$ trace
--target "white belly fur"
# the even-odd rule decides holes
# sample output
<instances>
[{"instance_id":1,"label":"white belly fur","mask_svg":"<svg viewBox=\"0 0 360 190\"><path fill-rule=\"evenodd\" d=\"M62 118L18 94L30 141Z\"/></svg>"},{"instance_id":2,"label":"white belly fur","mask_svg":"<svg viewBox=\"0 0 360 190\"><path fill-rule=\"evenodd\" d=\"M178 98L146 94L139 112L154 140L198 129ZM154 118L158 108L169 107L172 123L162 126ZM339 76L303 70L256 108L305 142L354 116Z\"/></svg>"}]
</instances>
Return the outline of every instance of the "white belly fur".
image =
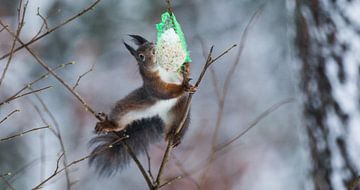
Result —
<instances>
[{"instance_id":1,"label":"white belly fur","mask_svg":"<svg viewBox=\"0 0 360 190\"><path fill-rule=\"evenodd\" d=\"M153 117L157 115L164 121L165 125L167 125L171 122L172 118L169 114L170 109L175 105L178 99L179 98L174 98L172 99L164 100L160 100L153 105L147 108L141 110L131 111L122 116L119 122L121 126L125 126L136 120L139 120L145 118L149 118Z\"/></svg>"}]
</instances>

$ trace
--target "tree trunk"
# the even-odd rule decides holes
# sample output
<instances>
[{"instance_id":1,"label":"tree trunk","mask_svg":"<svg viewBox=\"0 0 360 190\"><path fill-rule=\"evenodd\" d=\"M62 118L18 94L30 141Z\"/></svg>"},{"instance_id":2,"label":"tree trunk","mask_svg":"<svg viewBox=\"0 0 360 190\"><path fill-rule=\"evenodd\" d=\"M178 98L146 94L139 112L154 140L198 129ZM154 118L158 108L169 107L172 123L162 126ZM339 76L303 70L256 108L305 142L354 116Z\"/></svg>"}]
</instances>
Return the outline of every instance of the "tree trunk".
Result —
<instances>
[{"instance_id":1,"label":"tree trunk","mask_svg":"<svg viewBox=\"0 0 360 190\"><path fill-rule=\"evenodd\" d=\"M312 169L311 173L315 190L346 189L350 181L359 175L359 157L356 163L349 153L357 150L350 148L354 143L354 139L350 134L359 118L355 116L359 113L359 57L359 49L356 49L356 44L359 44L359 36L360 32L359 28L348 14L351 7L357 1L296 0L295 11L296 26L295 43L297 47L298 62L300 66L301 89L303 94L303 106L304 122L308 136L309 148L312 161Z\"/></svg>"}]
</instances>

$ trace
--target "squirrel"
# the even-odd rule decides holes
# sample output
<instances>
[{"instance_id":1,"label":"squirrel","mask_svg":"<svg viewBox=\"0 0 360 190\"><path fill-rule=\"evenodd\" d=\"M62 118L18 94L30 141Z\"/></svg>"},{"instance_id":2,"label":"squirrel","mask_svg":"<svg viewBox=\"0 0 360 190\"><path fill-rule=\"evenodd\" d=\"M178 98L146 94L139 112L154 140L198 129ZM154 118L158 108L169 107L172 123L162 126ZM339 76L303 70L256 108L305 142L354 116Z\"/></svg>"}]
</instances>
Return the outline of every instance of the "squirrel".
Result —
<instances>
[{"instance_id":1,"label":"squirrel","mask_svg":"<svg viewBox=\"0 0 360 190\"><path fill-rule=\"evenodd\" d=\"M175 132L180 123L185 112L188 93L194 93L197 89L188 82L192 79L189 78L190 70L189 63L185 63L179 72L168 71L160 67L156 62L155 49L155 44L138 35L129 35L138 47L136 50L131 46L124 42L125 46L132 56L136 59L143 82L142 86L133 91L125 97L117 102L108 115L101 113L99 115L103 120L96 123L95 130L99 135L90 141L90 145L96 146L91 153L95 154L89 158L89 164L94 165L100 175L111 175L127 166L131 159L122 142L124 142L131 148L135 155L139 155L146 152L150 144L157 142L165 136L165 140L173 139L173 146L177 146L180 142L190 122L190 111L188 114L183 127L181 131L175 135ZM112 145L112 148L98 154L95 153L106 148L120 137L128 136L123 141Z\"/></svg>"}]
</instances>

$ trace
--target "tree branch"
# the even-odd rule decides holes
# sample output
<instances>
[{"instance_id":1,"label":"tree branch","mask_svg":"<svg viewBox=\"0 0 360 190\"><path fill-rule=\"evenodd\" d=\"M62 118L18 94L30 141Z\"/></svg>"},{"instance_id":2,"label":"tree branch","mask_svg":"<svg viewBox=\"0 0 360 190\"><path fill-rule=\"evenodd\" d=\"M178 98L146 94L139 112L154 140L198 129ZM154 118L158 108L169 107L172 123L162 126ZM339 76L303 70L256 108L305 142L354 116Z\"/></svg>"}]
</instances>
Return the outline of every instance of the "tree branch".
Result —
<instances>
[{"instance_id":1,"label":"tree branch","mask_svg":"<svg viewBox=\"0 0 360 190\"><path fill-rule=\"evenodd\" d=\"M56 176L60 173L64 171L67 168L69 168L91 157L102 153L103 152L112 148L114 144L121 142L123 140L128 138L128 136L124 136L124 137L118 139L110 144L109 145L109 146L103 149L88 155L72 162L66 166L59 170L59 161L61 157L59 158L57 162L57 166L53 174L47 178L43 181L33 188L32 189L32 190L36 190L41 189L43 185Z\"/></svg>"},{"instance_id":2,"label":"tree branch","mask_svg":"<svg viewBox=\"0 0 360 190\"><path fill-rule=\"evenodd\" d=\"M51 127L50 126L46 126L44 127L34 128L20 133L4 138L0 139L0 142L5 142L3 141L11 140L17 137L22 136L28 133L39 130L47 128Z\"/></svg>"},{"instance_id":3,"label":"tree branch","mask_svg":"<svg viewBox=\"0 0 360 190\"><path fill-rule=\"evenodd\" d=\"M31 91L17 96L13 96L2 102L0 102L0 106L6 103L10 103L9 102L22 97L35 93L39 92L52 88L52 86L46 86L48 87L39 88L41 89L31 90Z\"/></svg>"},{"instance_id":4,"label":"tree branch","mask_svg":"<svg viewBox=\"0 0 360 190\"><path fill-rule=\"evenodd\" d=\"M97 0L88 7L79 13L69 18L63 22L56 26L48 30L48 31L34 39L30 40L29 42L23 43L22 44L22 45L14 50L13 53L15 53L21 49L25 47L30 45L35 42L50 34L67 24L74 20L83 15L89 11L94 9L94 7L102 0ZM0 61L1 60L7 57L12 53L10 52L9 52L4 55L0 57ZM3 27L5 27L4 25Z\"/></svg>"},{"instance_id":5,"label":"tree branch","mask_svg":"<svg viewBox=\"0 0 360 190\"><path fill-rule=\"evenodd\" d=\"M28 0L25 4L23 8L22 15L21 12L22 4L23 1L21 0L19 4L18 11L18 25L17 27L15 36L10 50L10 54L7 62L4 69L2 74L0 78L0 87L5 77L5 75L7 71L11 61L13 57L14 50L16 43L17 39L15 38L18 38L22 29L24 25L24 23L25 15L28 3ZM7 26L3 26L4 28Z\"/></svg>"},{"instance_id":6,"label":"tree branch","mask_svg":"<svg viewBox=\"0 0 360 190\"><path fill-rule=\"evenodd\" d=\"M34 84L38 82L43 79L48 78L46 77L50 74L49 73L48 71L47 73L43 74L39 77L36 79L25 85L24 86L24 87L19 90L14 94L8 98L7 97L4 101L0 102L0 106L4 104L4 103L8 103L12 100L22 92L27 89L31 87ZM66 66L71 64L75 64L75 62L69 62L71 63L61 64L53 69L52 70L54 71L59 69L62 68L66 67Z\"/></svg>"},{"instance_id":7,"label":"tree branch","mask_svg":"<svg viewBox=\"0 0 360 190\"><path fill-rule=\"evenodd\" d=\"M221 54L214 59L212 59L212 54L214 46L211 47L209 52L208 57L201 72L195 85L196 89L199 86L206 72L210 65L223 56L236 46L236 43L226 50ZM158 173L156 180L155 189L159 189L161 184L160 183L162 175L163 175L164 169L169 159L169 157L170 153L173 148L173 138L170 138L167 145ZM193 94L189 94L188 97L183 115L182 120L177 129L175 135L177 134L181 131L184 126L185 121L187 116L189 112L191 102Z\"/></svg>"},{"instance_id":8,"label":"tree branch","mask_svg":"<svg viewBox=\"0 0 360 190\"><path fill-rule=\"evenodd\" d=\"M4 118L0 121L0 125L2 123L9 118L9 117L17 112L21 112L19 111L21 110L17 109L15 110L14 110L10 113Z\"/></svg>"}]
</instances>

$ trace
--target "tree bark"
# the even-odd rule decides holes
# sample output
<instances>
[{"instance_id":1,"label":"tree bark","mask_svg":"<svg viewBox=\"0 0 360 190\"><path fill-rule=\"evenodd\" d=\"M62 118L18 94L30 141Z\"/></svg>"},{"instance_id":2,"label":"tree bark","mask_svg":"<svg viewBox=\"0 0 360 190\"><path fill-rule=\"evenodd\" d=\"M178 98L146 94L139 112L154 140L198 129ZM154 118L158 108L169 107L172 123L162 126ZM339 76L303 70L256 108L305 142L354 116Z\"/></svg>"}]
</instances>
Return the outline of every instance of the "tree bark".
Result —
<instances>
[{"instance_id":1,"label":"tree bark","mask_svg":"<svg viewBox=\"0 0 360 190\"><path fill-rule=\"evenodd\" d=\"M300 85L303 97L303 105L304 123L308 138L310 154L312 162L312 168L311 173L315 190L347 189L350 180L354 179L359 173L354 162L349 154L350 150L348 145L352 143L349 137L349 131L353 122L350 122L359 110L358 103L359 105L358 93L354 96L342 96L347 94L348 87L355 88L359 93L359 63L352 57L356 57L356 53L353 45L355 39L351 39L345 35L349 33L354 36L359 40L359 29L347 14L347 9L355 2L351 1L347 1L305 0L296 0L295 9L295 44L297 48L298 63L300 64ZM346 102L357 105L355 110L348 109ZM354 74L349 74L349 67L358 69Z\"/></svg>"}]
</instances>

